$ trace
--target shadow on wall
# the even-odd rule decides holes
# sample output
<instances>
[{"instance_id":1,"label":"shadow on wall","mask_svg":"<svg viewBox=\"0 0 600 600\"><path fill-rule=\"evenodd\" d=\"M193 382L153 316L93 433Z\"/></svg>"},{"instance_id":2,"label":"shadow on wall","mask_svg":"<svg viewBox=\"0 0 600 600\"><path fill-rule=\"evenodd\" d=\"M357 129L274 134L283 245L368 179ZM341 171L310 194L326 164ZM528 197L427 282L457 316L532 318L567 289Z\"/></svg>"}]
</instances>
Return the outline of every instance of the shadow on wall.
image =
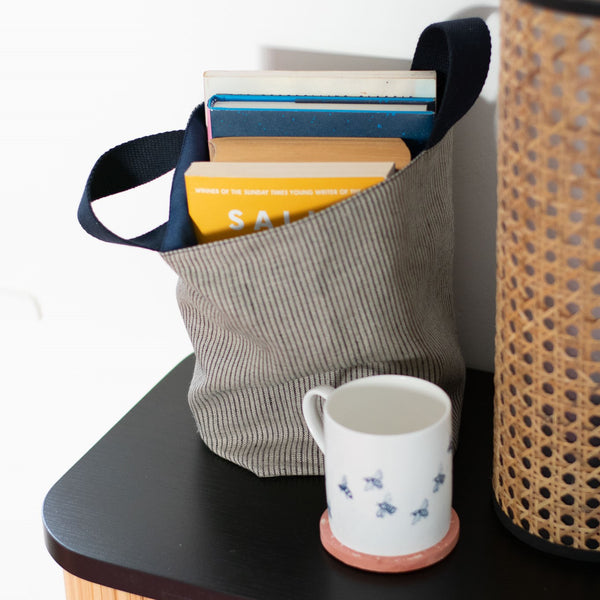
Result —
<instances>
[{"instance_id":1,"label":"shadow on wall","mask_svg":"<svg viewBox=\"0 0 600 600\"><path fill-rule=\"evenodd\" d=\"M454 138L454 170L453 186L455 213L455 290L458 330L465 358L469 367L493 371L495 303L496 159L495 113L496 109L495 97L490 100L482 94L470 111L456 126ZM412 58L386 58L336 54L268 47L262 50L261 68L278 70L409 70ZM450 19L478 16L486 20L496 11L491 7L473 7ZM489 76L496 77L492 69Z\"/></svg>"}]
</instances>

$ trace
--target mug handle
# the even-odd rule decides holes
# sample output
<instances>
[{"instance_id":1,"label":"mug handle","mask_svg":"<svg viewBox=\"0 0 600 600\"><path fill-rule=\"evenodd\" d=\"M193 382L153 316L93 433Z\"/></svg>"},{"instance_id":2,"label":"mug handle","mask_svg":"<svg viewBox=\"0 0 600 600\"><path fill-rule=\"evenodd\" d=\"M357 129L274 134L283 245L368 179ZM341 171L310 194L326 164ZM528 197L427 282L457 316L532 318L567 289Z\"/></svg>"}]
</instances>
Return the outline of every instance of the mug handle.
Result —
<instances>
[{"instance_id":1,"label":"mug handle","mask_svg":"<svg viewBox=\"0 0 600 600\"><path fill-rule=\"evenodd\" d=\"M323 385L314 388L308 391L303 397L302 408L303 414L309 430L311 434L321 451L325 454L324 430L322 417L317 409L317 399L320 397L326 401L334 390L334 387Z\"/></svg>"}]
</instances>

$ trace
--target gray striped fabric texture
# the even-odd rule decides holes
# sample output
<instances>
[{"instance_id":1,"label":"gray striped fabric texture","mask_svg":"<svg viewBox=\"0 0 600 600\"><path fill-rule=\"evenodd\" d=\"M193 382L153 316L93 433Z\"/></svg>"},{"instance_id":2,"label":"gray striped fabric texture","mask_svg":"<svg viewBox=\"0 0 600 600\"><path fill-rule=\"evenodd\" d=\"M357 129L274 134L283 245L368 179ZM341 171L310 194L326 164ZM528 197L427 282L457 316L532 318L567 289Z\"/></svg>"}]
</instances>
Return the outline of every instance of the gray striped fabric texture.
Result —
<instances>
[{"instance_id":1,"label":"gray striped fabric texture","mask_svg":"<svg viewBox=\"0 0 600 600\"><path fill-rule=\"evenodd\" d=\"M452 133L386 181L304 219L278 228L161 254L178 275L177 300L197 358L188 401L203 441L217 454L261 476L323 474L323 460L304 423L301 408L302 395L315 385L326 384L336 387L349 380L373 374L407 374L432 381L446 390L453 403L454 443L457 439L465 371L455 325L452 278L454 237L451 186Z\"/></svg>"}]
</instances>

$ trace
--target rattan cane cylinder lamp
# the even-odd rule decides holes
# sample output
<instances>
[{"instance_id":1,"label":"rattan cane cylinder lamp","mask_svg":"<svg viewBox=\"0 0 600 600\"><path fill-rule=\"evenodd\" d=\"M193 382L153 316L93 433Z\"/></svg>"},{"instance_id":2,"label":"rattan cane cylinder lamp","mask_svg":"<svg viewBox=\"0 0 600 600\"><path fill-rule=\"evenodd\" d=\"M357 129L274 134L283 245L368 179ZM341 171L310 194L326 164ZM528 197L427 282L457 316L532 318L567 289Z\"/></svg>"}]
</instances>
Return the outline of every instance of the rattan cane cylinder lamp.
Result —
<instances>
[{"instance_id":1,"label":"rattan cane cylinder lamp","mask_svg":"<svg viewBox=\"0 0 600 600\"><path fill-rule=\"evenodd\" d=\"M535 1L501 0L501 56L499 98L497 280L493 489L496 509L501 520L518 538L548 552L585 560L600 560L600 4L596 1L539 0Z\"/></svg>"}]
</instances>

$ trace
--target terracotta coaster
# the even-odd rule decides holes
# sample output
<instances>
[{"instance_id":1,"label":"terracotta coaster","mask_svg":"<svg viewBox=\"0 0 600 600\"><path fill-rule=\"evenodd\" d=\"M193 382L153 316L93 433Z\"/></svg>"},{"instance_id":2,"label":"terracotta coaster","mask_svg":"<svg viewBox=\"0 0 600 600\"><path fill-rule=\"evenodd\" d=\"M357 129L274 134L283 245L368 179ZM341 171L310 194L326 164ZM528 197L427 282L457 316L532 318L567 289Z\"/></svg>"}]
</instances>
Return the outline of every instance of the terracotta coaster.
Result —
<instances>
[{"instance_id":1,"label":"terracotta coaster","mask_svg":"<svg viewBox=\"0 0 600 600\"><path fill-rule=\"evenodd\" d=\"M351 549L339 542L333 535L330 528L327 509L323 514L320 521L320 535L323 546L332 556L349 565L360 569L377 572L388 573L406 572L421 569L441 561L453 550L457 543L459 535L459 517L452 508L450 527L448 532L444 538L434 546L425 550L411 554L398 556L379 556L362 553Z\"/></svg>"}]
</instances>

